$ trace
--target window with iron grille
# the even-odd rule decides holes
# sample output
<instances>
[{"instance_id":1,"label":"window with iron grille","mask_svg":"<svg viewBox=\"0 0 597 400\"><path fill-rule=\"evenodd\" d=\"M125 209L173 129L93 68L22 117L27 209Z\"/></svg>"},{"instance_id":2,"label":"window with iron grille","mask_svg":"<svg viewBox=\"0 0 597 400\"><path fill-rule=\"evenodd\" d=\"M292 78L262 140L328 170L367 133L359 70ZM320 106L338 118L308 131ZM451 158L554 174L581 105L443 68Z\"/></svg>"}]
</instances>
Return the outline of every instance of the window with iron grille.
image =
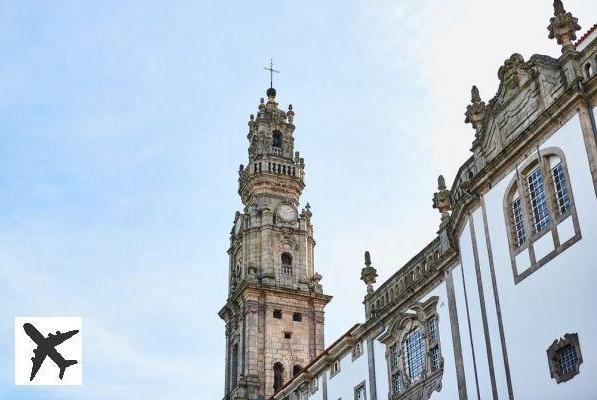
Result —
<instances>
[{"instance_id":1,"label":"window with iron grille","mask_svg":"<svg viewBox=\"0 0 597 400\"><path fill-rule=\"evenodd\" d=\"M517 284L582 238L571 185L565 157L561 149L551 147L540 151L538 155L529 158L512 178L504 195L503 209L507 228L509 250L514 280ZM550 237L554 247L549 251L536 251L537 245L546 250ZM561 230L557 225L564 223L568 226ZM551 235L545 235L551 229Z\"/></svg>"},{"instance_id":2,"label":"window with iron grille","mask_svg":"<svg viewBox=\"0 0 597 400\"><path fill-rule=\"evenodd\" d=\"M394 345L390 347L390 354L391 366L393 367L397 367L399 358L398 357L398 350L396 345Z\"/></svg>"},{"instance_id":3,"label":"window with iron grille","mask_svg":"<svg viewBox=\"0 0 597 400\"><path fill-rule=\"evenodd\" d=\"M404 354L409 378L411 382L419 378L422 374L425 368L425 346L422 333L418 328L409 335L404 344Z\"/></svg>"},{"instance_id":4,"label":"window with iron grille","mask_svg":"<svg viewBox=\"0 0 597 400\"><path fill-rule=\"evenodd\" d=\"M430 351L431 366L434 371L440 369L441 367L441 357L440 352L438 347L433 347Z\"/></svg>"},{"instance_id":5,"label":"window with iron grille","mask_svg":"<svg viewBox=\"0 0 597 400\"><path fill-rule=\"evenodd\" d=\"M558 384L572 379L580 373L580 366L583 362L582 353L577 333L567 333L562 337L557 339L551 344L547 350L547 355L551 377L556 380Z\"/></svg>"},{"instance_id":6,"label":"window with iron grille","mask_svg":"<svg viewBox=\"0 0 597 400\"><path fill-rule=\"evenodd\" d=\"M529 194L529 198L531 207L533 223L535 230L538 232L549 225L550 221L545 191L540 167L538 167L531 172L527 178L527 182Z\"/></svg>"},{"instance_id":7,"label":"window with iron grille","mask_svg":"<svg viewBox=\"0 0 597 400\"><path fill-rule=\"evenodd\" d=\"M563 167L562 163L560 162L552 169L552 173L554 186L555 195L559 214L563 214L568 211L571 205L567 180Z\"/></svg>"},{"instance_id":8,"label":"window with iron grille","mask_svg":"<svg viewBox=\"0 0 597 400\"><path fill-rule=\"evenodd\" d=\"M364 382L360 384L355 388L355 392L354 399L357 400L366 400L366 395L365 386Z\"/></svg>"},{"instance_id":9,"label":"window with iron grille","mask_svg":"<svg viewBox=\"0 0 597 400\"><path fill-rule=\"evenodd\" d=\"M400 372L395 373L397 374L392 375L392 386L393 392L399 394L403 392L404 388L404 384L402 380L402 377Z\"/></svg>"},{"instance_id":10,"label":"window with iron grille","mask_svg":"<svg viewBox=\"0 0 597 400\"><path fill-rule=\"evenodd\" d=\"M432 344L433 343L437 342L439 338L438 333L438 322L437 317L434 316L434 317L429 320L428 319L427 325L428 323L428 334L429 340Z\"/></svg>"},{"instance_id":11,"label":"window with iron grille","mask_svg":"<svg viewBox=\"0 0 597 400\"><path fill-rule=\"evenodd\" d=\"M558 351L558 356L559 360L558 365L558 370L561 375L566 374L571 371L575 368L577 361L577 355L575 349L572 345L569 344L564 347Z\"/></svg>"},{"instance_id":12,"label":"window with iron grille","mask_svg":"<svg viewBox=\"0 0 597 400\"><path fill-rule=\"evenodd\" d=\"M515 242L516 246L521 246L526 240L526 234L525 230L523 217L522 206L520 197L513 200L511 206L514 226Z\"/></svg>"}]
</instances>

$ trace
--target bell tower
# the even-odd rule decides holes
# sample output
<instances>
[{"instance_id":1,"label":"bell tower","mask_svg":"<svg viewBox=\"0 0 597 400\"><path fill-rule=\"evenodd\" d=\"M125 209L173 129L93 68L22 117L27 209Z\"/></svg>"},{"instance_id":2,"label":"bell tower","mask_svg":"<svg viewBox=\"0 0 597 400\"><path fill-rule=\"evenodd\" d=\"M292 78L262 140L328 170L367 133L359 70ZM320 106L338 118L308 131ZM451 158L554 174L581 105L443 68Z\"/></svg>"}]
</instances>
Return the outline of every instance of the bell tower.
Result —
<instances>
[{"instance_id":1,"label":"bell tower","mask_svg":"<svg viewBox=\"0 0 597 400\"><path fill-rule=\"evenodd\" d=\"M218 314L226 322L226 345L225 400L240 399L253 400L266 399L324 350L324 307L332 298L324 294L320 283L321 277L314 269L314 247L312 213L308 203L299 211L301 194L304 187L304 160L294 148L294 112L290 104L286 112L278 108L275 89L271 86L267 91L267 101L261 99L256 116L251 114L248 126L248 163L239 167L238 191L244 207L242 212L236 212L230 236L229 261L229 288L227 302Z\"/></svg>"}]
</instances>

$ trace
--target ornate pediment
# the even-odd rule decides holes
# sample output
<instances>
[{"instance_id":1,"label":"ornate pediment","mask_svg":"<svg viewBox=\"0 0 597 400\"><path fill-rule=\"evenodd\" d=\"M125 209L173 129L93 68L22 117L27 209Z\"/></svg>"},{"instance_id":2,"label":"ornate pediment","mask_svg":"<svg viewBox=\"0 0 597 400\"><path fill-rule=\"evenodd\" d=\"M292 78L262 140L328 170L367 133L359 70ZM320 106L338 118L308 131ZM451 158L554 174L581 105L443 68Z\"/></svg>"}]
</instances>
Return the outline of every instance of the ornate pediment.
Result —
<instances>
[{"instance_id":1,"label":"ornate pediment","mask_svg":"<svg viewBox=\"0 0 597 400\"><path fill-rule=\"evenodd\" d=\"M505 60L504 65L499 68L498 75L500 82L497 95L490 101L490 107L499 107L515 96L526 83L536 75L529 63L525 62L523 56L517 53L515 53Z\"/></svg>"},{"instance_id":2,"label":"ornate pediment","mask_svg":"<svg viewBox=\"0 0 597 400\"><path fill-rule=\"evenodd\" d=\"M496 156L500 150L523 131L537 118L541 111L548 107L559 95L565 86L565 78L556 59L543 55L533 55L527 62L520 54L516 53L507 59L497 72L500 82L497 93L486 105L481 100L477 89L473 87L471 103L467 108L466 121L471 123L476 131L473 147L476 157L481 157L486 161Z\"/></svg>"}]
</instances>

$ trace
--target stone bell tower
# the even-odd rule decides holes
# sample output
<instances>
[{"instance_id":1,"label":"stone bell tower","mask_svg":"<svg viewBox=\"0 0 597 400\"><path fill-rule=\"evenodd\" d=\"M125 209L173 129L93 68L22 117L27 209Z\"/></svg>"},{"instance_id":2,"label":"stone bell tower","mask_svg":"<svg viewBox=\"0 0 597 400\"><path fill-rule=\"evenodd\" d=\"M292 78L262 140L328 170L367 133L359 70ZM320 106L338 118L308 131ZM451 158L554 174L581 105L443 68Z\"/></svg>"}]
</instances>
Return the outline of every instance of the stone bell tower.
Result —
<instances>
[{"instance_id":1,"label":"stone bell tower","mask_svg":"<svg viewBox=\"0 0 597 400\"><path fill-rule=\"evenodd\" d=\"M248 163L239 167L239 192L244 208L242 212L236 212L230 237L229 260L229 291L226 303L219 313L226 324L226 344L225 399L266 399L324 350L324 307L331 300L331 296L324 295L320 284L321 276L314 271L314 241L311 221L312 213L308 204L299 212L300 197L304 186L304 160L294 149L294 113L290 104L287 112L279 110L274 87L267 89L267 101L261 99L256 116L251 115L248 125Z\"/></svg>"}]
</instances>

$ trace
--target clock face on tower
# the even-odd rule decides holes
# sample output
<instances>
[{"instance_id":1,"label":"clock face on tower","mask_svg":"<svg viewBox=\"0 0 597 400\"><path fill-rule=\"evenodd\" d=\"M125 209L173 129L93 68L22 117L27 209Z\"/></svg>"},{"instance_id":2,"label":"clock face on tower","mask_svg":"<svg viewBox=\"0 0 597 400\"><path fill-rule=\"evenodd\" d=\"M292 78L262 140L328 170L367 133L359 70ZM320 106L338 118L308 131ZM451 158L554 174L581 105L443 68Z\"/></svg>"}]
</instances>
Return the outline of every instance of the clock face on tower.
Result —
<instances>
[{"instance_id":1,"label":"clock face on tower","mask_svg":"<svg viewBox=\"0 0 597 400\"><path fill-rule=\"evenodd\" d=\"M297 212L295 208L291 205L287 204L283 204L278 207L277 212L278 217L283 221L288 223L289 222L293 222L296 220L297 216Z\"/></svg>"}]
</instances>

